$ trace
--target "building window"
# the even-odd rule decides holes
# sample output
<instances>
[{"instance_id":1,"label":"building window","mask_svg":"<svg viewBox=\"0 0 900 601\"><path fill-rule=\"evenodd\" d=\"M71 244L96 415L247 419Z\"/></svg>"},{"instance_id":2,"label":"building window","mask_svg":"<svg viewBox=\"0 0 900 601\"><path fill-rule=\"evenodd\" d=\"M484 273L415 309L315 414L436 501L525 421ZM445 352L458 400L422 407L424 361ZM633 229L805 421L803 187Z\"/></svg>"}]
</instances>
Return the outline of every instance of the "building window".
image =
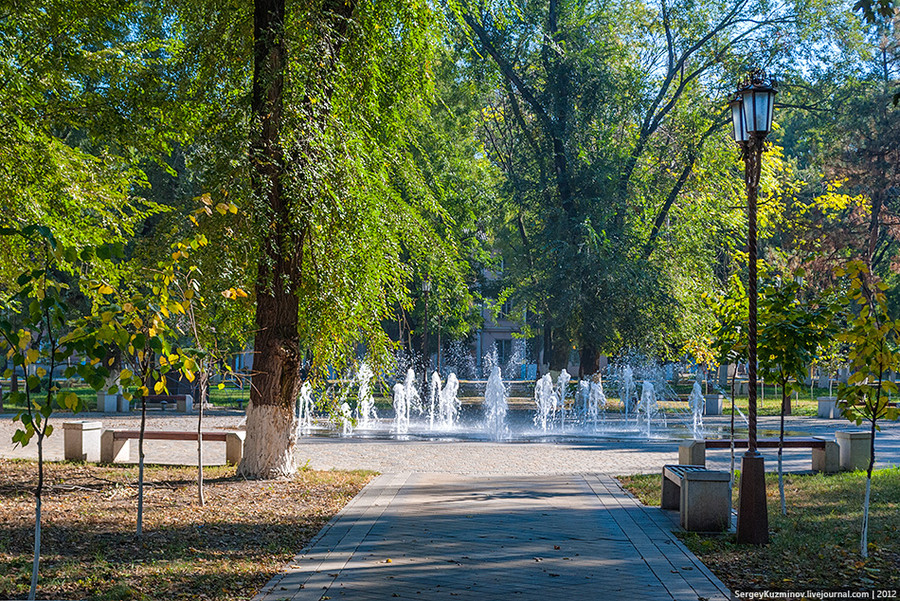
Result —
<instances>
[{"instance_id":1,"label":"building window","mask_svg":"<svg viewBox=\"0 0 900 601\"><path fill-rule=\"evenodd\" d=\"M497 345L498 359L501 364L505 364L509 359L512 353L512 340L507 339L505 340L497 340L496 343Z\"/></svg>"}]
</instances>

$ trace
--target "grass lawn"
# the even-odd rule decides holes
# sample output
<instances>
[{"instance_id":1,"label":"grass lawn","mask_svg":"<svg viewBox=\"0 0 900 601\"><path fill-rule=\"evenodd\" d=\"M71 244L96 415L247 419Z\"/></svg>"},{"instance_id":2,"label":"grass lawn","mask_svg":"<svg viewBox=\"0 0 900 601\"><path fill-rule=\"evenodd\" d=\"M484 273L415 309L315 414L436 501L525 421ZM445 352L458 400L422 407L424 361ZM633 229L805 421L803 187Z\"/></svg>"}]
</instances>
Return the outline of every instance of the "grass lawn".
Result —
<instances>
[{"instance_id":1,"label":"grass lawn","mask_svg":"<svg viewBox=\"0 0 900 601\"><path fill-rule=\"evenodd\" d=\"M374 474L367 472L326 472L302 471L291 481L248 481L235 476L235 467L206 467L206 506L197 504L196 468L149 466L145 473L144 537L140 540L135 537L137 466L117 467L67 463L49 463L45 473L48 487L43 506L42 559L37 597L59 599L206 599L210 600L249 599L320 530L323 525L354 496ZM25 598L30 584L34 517L33 487L37 478L37 463L0 459L0 598Z\"/></svg>"},{"instance_id":2,"label":"grass lawn","mask_svg":"<svg viewBox=\"0 0 900 601\"><path fill-rule=\"evenodd\" d=\"M761 547L736 544L733 534L707 536L690 533L679 535L688 547L732 590L761 590L796 591L834 589L871 590L900 588L900 468L877 470L873 475L869 531L869 557L863 561L859 554L865 479L865 472L832 474L786 475L785 484L788 514L781 516L776 474L767 474L767 495L771 543ZM620 482L646 505L660 505L660 474L619 477Z\"/></svg>"}]
</instances>

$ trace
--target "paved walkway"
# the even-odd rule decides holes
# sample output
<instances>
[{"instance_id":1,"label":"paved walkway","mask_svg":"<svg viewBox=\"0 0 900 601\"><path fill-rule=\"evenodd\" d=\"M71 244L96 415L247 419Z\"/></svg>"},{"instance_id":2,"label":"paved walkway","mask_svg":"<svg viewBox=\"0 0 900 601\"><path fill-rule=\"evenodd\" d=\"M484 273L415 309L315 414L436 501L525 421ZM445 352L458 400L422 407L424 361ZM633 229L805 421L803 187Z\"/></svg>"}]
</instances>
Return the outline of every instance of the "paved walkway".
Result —
<instances>
[{"instance_id":1,"label":"paved walkway","mask_svg":"<svg viewBox=\"0 0 900 601\"><path fill-rule=\"evenodd\" d=\"M670 533L671 523L659 509L645 508L627 494L607 475L565 475L522 477L472 477L404 472L379 476L339 513L284 573L274 578L253 601L344 599L355 601L382 601L393 598L468 601L569 599L576 600L729 600L727 588Z\"/></svg>"}]
</instances>

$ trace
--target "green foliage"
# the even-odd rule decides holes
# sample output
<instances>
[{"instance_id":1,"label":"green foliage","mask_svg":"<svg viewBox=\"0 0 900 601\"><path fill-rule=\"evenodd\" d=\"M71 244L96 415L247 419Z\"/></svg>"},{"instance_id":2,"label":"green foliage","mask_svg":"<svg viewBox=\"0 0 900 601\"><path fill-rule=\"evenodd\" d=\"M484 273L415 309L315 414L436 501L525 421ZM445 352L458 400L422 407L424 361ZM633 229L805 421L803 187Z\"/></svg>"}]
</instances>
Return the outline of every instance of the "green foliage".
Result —
<instances>
[{"instance_id":1,"label":"green foliage","mask_svg":"<svg viewBox=\"0 0 900 601\"><path fill-rule=\"evenodd\" d=\"M785 395L794 390L799 391L807 375L807 369L836 333L837 328L836 317L839 309L834 299L824 294L817 294L811 290L804 290L803 282L806 272L801 269L792 273L790 277L769 277L769 281L762 287L759 311L760 328L758 342L758 354L761 372L766 379L777 382L783 389Z\"/></svg>"},{"instance_id":2,"label":"green foliage","mask_svg":"<svg viewBox=\"0 0 900 601\"><path fill-rule=\"evenodd\" d=\"M849 280L849 300L855 305L855 315L850 318L847 330L839 338L849 346L848 358L852 372L847 384L840 387L840 406L844 417L858 425L869 420L875 429L879 420L895 420L900 413L897 408L891 405L889 395L897 393L897 384L883 377L887 371L896 371L900 365L900 353L896 347L900 338L900 320L891 319L888 314L884 284L871 276L864 264L860 262L852 262L836 274Z\"/></svg>"},{"instance_id":3,"label":"green foliage","mask_svg":"<svg viewBox=\"0 0 900 601\"><path fill-rule=\"evenodd\" d=\"M747 335L748 313L749 309L746 291L738 275L734 274L729 278L727 289L722 293L714 296L708 295L703 296L709 310L713 316L715 326L704 348L705 355L714 363L719 365L739 362L747 357L748 340Z\"/></svg>"},{"instance_id":4,"label":"green foliage","mask_svg":"<svg viewBox=\"0 0 900 601\"><path fill-rule=\"evenodd\" d=\"M82 408L80 398L73 392L62 393L53 376L56 367L64 364L86 348L73 344L64 336L69 316L63 293L69 286L55 278L61 264L76 258L73 249L64 249L49 230L42 226L27 226L20 228L0 228L0 237L23 237L30 246L38 249L33 268L20 274L15 281L16 291L7 298L0 309L6 318L0 319L0 348L12 364L4 375L9 378L15 369L22 368L26 375L24 389L8 393L11 404L25 406L14 418L23 425L13 435L13 442L25 446L37 435L39 443L54 431L49 419L56 408L63 408L76 412ZM14 315L18 323L14 325L10 318Z\"/></svg>"},{"instance_id":5,"label":"green foliage","mask_svg":"<svg viewBox=\"0 0 900 601\"><path fill-rule=\"evenodd\" d=\"M62 246L78 249L126 239L135 233L137 224L162 209L151 202L140 202L132 197L132 189L146 181L135 157L168 147L165 140L173 134L165 122L173 112L158 110L166 95L159 74L165 52L150 5L120 1L116 6L61 0L41 0L5 10L0 23L0 159L0 194L5 199L0 212L0 222L20 227L35 223L50 229ZM0 282L9 284L16 273L27 269L34 248L27 237L3 237L0 255Z\"/></svg>"}]
</instances>

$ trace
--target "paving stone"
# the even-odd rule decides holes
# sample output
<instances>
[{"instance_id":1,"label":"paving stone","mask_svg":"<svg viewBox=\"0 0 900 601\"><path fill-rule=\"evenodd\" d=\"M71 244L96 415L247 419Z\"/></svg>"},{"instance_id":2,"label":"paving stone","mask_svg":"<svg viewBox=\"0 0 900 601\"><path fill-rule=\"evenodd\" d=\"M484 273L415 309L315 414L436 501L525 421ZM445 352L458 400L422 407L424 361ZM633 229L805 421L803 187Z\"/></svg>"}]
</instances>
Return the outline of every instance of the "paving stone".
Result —
<instances>
[{"instance_id":1,"label":"paving stone","mask_svg":"<svg viewBox=\"0 0 900 601\"><path fill-rule=\"evenodd\" d=\"M293 591L290 598L300 601L320 599L322 595L357 601L372 599L515 599L545 601L550 598L605 599L729 599L727 589L709 573L697 569L683 548L673 544L668 522L657 522L608 475L573 475L484 477L408 473L378 476L369 486L379 490L357 498L370 500L390 498L390 505L376 509L378 516L371 522L372 510L360 502L333 522L330 529L343 534L338 547L347 551L308 549L307 555L343 560L341 570L315 574L312 563L299 556L288 573L301 574L296 580L275 579L256 599L268 601L271 588L306 579L307 588ZM340 523L369 515L368 529ZM691 570L678 570L676 564L690 565ZM675 560L667 558L662 551L672 551Z\"/></svg>"}]
</instances>

